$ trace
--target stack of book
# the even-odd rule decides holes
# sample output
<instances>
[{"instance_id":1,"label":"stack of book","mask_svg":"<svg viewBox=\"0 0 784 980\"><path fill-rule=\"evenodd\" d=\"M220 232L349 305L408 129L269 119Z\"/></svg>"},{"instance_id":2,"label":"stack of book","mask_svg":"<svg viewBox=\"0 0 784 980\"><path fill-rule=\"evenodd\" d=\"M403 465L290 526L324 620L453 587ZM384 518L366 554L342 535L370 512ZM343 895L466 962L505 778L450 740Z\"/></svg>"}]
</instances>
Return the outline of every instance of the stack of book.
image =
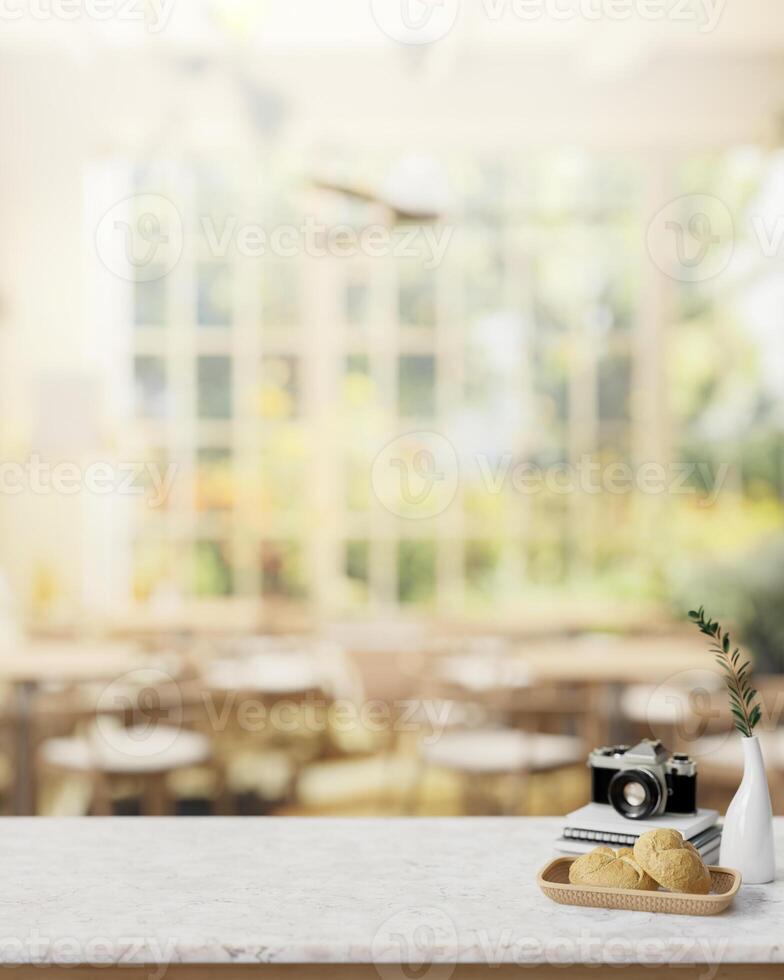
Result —
<instances>
[{"instance_id":1,"label":"stack of book","mask_svg":"<svg viewBox=\"0 0 784 980\"><path fill-rule=\"evenodd\" d=\"M606 845L616 848L625 846L632 847L641 834L651 829L668 828L678 830L699 852L706 864L717 864L721 837L721 827L718 823L718 810L700 809L692 815L676 815L668 814L643 820L634 820L624 817L608 805L591 803L566 815L562 834L556 841L556 849L566 854L578 854L587 852L599 845Z\"/></svg>"}]
</instances>

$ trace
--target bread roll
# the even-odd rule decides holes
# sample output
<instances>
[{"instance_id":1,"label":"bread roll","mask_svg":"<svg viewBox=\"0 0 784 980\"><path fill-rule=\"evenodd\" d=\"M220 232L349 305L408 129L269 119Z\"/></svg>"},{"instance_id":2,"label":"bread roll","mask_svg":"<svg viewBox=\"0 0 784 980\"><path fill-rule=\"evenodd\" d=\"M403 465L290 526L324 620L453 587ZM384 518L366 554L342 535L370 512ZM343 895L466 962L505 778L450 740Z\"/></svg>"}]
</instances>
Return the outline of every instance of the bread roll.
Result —
<instances>
[{"instance_id":1,"label":"bread roll","mask_svg":"<svg viewBox=\"0 0 784 980\"><path fill-rule=\"evenodd\" d=\"M642 869L636 861L630 848L622 848L617 853L607 846L600 846L576 859L569 868L569 879L571 884L644 890L656 890L656 884Z\"/></svg>"},{"instance_id":2,"label":"bread roll","mask_svg":"<svg viewBox=\"0 0 784 980\"><path fill-rule=\"evenodd\" d=\"M680 832L669 829L657 829L641 834L634 846L634 857L651 878L663 887L671 891L693 894L708 894L711 887L711 877L698 852L690 843L684 840Z\"/></svg>"}]
</instances>

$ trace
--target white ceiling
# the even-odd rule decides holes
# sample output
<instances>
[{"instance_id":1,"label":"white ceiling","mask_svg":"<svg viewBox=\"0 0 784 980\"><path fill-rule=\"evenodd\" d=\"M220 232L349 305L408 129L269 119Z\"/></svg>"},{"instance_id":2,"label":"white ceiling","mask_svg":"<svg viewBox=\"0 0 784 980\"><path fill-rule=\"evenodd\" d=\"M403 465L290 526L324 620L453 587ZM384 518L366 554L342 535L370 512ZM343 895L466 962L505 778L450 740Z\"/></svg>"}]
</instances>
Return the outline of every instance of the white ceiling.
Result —
<instances>
[{"instance_id":1,"label":"white ceiling","mask_svg":"<svg viewBox=\"0 0 784 980\"><path fill-rule=\"evenodd\" d=\"M286 120L285 135L296 147L326 142L437 149L450 142L506 146L571 142L658 150L739 142L780 143L784 114L784 14L781 0L726 0L714 32L701 32L696 23L589 20L523 22L510 13L496 21L486 14L498 0L461 0L453 29L439 42L421 47L400 44L383 35L372 16L370 0L162 0L171 5L165 29L151 34L141 23L25 20L2 26L3 76L17 89L48 83L53 101L70 98L69 89L77 80L82 101L88 92L90 141L124 149L165 136L178 118L200 139L229 145L243 143L247 109L242 93L250 84L262 98L279 104ZM51 83L63 71L62 86ZM723 0L690 0L697 5Z\"/></svg>"}]
</instances>

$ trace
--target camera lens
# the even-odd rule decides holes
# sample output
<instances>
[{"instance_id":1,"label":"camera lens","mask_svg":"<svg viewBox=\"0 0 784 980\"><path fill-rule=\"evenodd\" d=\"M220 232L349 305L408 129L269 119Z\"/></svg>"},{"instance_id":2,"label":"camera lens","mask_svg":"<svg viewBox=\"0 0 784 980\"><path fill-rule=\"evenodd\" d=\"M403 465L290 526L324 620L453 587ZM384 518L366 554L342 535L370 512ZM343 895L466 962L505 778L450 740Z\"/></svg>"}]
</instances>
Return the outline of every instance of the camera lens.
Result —
<instances>
[{"instance_id":1,"label":"camera lens","mask_svg":"<svg viewBox=\"0 0 784 980\"><path fill-rule=\"evenodd\" d=\"M626 804L631 807L637 807L645 802L646 796L644 789L639 783L627 783L623 788L622 792Z\"/></svg>"},{"instance_id":2,"label":"camera lens","mask_svg":"<svg viewBox=\"0 0 784 980\"><path fill-rule=\"evenodd\" d=\"M630 769L617 772L610 782L608 795L609 801L619 814L630 819L645 819L658 811L662 798L661 785L652 773L644 769Z\"/></svg>"}]
</instances>

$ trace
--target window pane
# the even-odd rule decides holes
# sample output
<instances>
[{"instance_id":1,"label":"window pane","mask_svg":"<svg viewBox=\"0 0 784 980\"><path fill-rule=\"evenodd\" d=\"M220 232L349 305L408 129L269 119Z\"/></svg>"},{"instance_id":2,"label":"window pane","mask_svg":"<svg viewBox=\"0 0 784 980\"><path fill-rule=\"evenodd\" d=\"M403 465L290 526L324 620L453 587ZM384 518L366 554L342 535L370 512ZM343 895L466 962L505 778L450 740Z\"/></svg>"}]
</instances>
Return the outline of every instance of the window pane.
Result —
<instances>
[{"instance_id":1,"label":"window pane","mask_svg":"<svg viewBox=\"0 0 784 980\"><path fill-rule=\"evenodd\" d=\"M628 420L630 416L631 375L632 371L631 358L627 355L617 355L604 358L599 362L599 418L603 420L607 419L616 420Z\"/></svg>"},{"instance_id":2,"label":"window pane","mask_svg":"<svg viewBox=\"0 0 784 980\"><path fill-rule=\"evenodd\" d=\"M346 361L346 373L349 375L356 375L367 376L370 372L370 362L368 354L356 354L347 356Z\"/></svg>"},{"instance_id":3,"label":"window pane","mask_svg":"<svg viewBox=\"0 0 784 980\"><path fill-rule=\"evenodd\" d=\"M398 547L398 596L401 603L427 603L434 597L435 589L436 548L433 541L400 541Z\"/></svg>"},{"instance_id":4,"label":"window pane","mask_svg":"<svg viewBox=\"0 0 784 980\"><path fill-rule=\"evenodd\" d=\"M164 358L151 356L137 356L134 360L134 375L135 409L137 416L143 418L163 418L167 412L167 397L166 364Z\"/></svg>"},{"instance_id":5,"label":"window pane","mask_svg":"<svg viewBox=\"0 0 784 980\"><path fill-rule=\"evenodd\" d=\"M161 266L161 278L150 277L149 281L134 282L134 323L138 326L159 326L164 325L166 318L166 303L167 281L165 274L165 267Z\"/></svg>"},{"instance_id":6,"label":"window pane","mask_svg":"<svg viewBox=\"0 0 784 980\"><path fill-rule=\"evenodd\" d=\"M266 262L262 276L262 319L264 327L296 327L301 320L300 301L301 282L296 258L292 258Z\"/></svg>"},{"instance_id":7,"label":"window pane","mask_svg":"<svg viewBox=\"0 0 784 980\"><path fill-rule=\"evenodd\" d=\"M300 400L299 359L292 356L267 356L262 359L262 380L259 404L260 413L263 418L271 420L285 420L297 417L300 412Z\"/></svg>"},{"instance_id":8,"label":"window pane","mask_svg":"<svg viewBox=\"0 0 784 980\"><path fill-rule=\"evenodd\" d=\"M232 381L232 368L230 358L223 356L203 356L198 358L198 395L198 417L206 419L229 419L232 413L231 409L232 395L231 389Z\"/></svg>"},{"instance_id":9,"label":"window pane","mask_svg":"<svg viewBox=\"0 0 784 980\"><path fill-rule=\"evenodd\" d=\"M345 470L345 482L346 504L347 508L352 511L364 511L369 508L371 497L371 482L370 475L372 463L365 457L357 454L346 459Z\"/></svg>"},{"instance_id":10,"label":"window pane","mask_svg":"<svg viewBox=\"0 0 784 980\"><path fill-rule=\"evenodd\" d=\"M352 326L365 326L369 319L370 290L364 270L352 269L349 273L346 284L345 301L345 310L346 322Z\"/></svg>"},{"instance_id":11,"label":"window pane","mask_svg":"<svg viewBox=\"0 0 784 980\"><path fill-rule=\"evenodd\" d=\"M404 417L433 417L435 409L435 358L430 355L406 355L399 358L399 416Z\"/></svg>"},{"instance_id":12,"label":"window pane","mask_svg":"<svg viewBox=\"0 0 784 980\"><path fill-rule=\"evenodd\" d=\"M487 541L468 541L465 547L465 569L466 581L470 591L492 598L495 582L495 575L498 567L500 552L499 543Z\"/></svg>"},{"instance_id":13,"label":"window pane","mask_svg":"<svg viewBox=\"0 0 784 980\"><path fill-rule=\"evenodd\" d=\"M234 505L234 489L231 450L221 448L219 449L199 449L197 456L196 485L196 507L200 512L231 509Z\"/></svg>"},{"instance_id":14,"label":"window pane","mask_svg":"<svg viewBox=\"0 0 784 980\"><path fill-rule=\"evenodd\" d=\"M144 601L148 600L158 592L164 593L177 585L175 575L176 561L173 546L164 540L136 540L133 544L133 592L135 600Z\"/></svg>"},{"instance_id":15,"label":"window pane","mask_svg":"<svg viewBox=\"0 0 784 980\"><path fill-rule=\"evenodd\" d=\"M356 601L366 601L368 596L369 570L369 542L362 540L346 541L345 562L345 573L351 588L351 597Z\"/></svg>"},{"instance_id":16,"label":"window pane","mask_svg":"<svg viewBox=\"0 0 784 980\"><path fill-rule=\"evenodd\" d=\"M347 356L345 364L345 373L343 381L343 398L346 409L350 412L368 408L373 403L375 394L375 385L371 373L370 357L365 354L356 354Z\"/></svg>"},{"instance_id":17,"label":"window pane","mask_svg":"<svg viewBox=\"0 0 784 980\"><path fill-rule=\"evenodd\" d=\"M146 451L145 465L134 481L134 487L139 488L138 505L147 515L156 510L168 510L176 496L179 468L165 448L153 448Z\"/></svg>"},{"instance_id":18,"label":"window pane","mask_svg":"<svg viewBox=\"0 0 784 980\"><path fill-rule=\"evenodd\" d=\"M262 544L261 553L262 593L266 595L294 598L303 598L306 593L305 579L303 569L301 545L297 542L289 541L267 541Z\"/></svg>"},{"instance_id":19,"label":"window pane","mask_svg":"<svg viewBox=\"0 0 784 980\"><path fill-rule=\"evenodd\" d=\"M258 499L259 513L264 514L297 511L304 511L308 504L311 485L309 476L312 466L312 451L310 441L301 427L283 426L266 435L260 454L260 493Z\"/></svg>"},{"instance_id":20,"label":"window pane","mask_svg":"<svg viewBox=\"0 0 784 980\"><path fill-rule=\"evenodd\" d=\"M422 259L410 259L399 262L399 316L401 324L405 326L433 327L436 322L436 287L435 270L423 269Z\"/></svg>"},{"instance_id":21,"label":"window pane","mask_svg":"<svg viewBox=\"0 0 784 980\"><path fill-rule=\"evenodd\" d=\"M197 322L203 326L228 326L232 319L231 270L227 264L203 263L198 266L197 275L198 288L197 309Z\"/></svg>"},{"instance_id":22,"label":"window pane","mask_svg":"<svg viewBox=\"0 0 784 980\"><path fill-rule=\"evenodd\" d=\"M194 594L200 596L218 596L227 595L232 592L233 584L232 570L228 557L228 547L225 543L216 541L197 541L194 545L191 579L191 587Z\"/></svg>"}]
</instances>

